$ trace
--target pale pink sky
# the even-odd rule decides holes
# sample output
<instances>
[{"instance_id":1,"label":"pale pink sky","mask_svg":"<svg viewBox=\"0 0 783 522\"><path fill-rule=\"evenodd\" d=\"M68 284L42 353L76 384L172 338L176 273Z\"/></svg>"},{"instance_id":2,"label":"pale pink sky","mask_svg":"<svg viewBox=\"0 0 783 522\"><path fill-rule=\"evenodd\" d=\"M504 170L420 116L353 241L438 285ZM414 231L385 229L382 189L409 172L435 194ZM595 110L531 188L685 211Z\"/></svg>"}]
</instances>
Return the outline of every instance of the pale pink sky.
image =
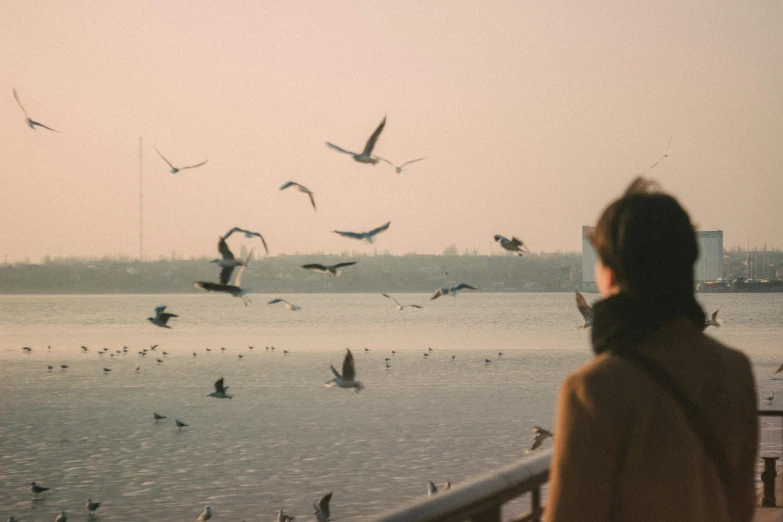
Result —
<instances>
[{"instance_id":1,"label":"pale pink sky","mask_svg":"<svg viewBox=\"0 0 783 522\"><path fill-rule=\"evenodd\" d=\"M518 236L534 251L581 250L581 225L594 223L599 212L639 172L653 176L682 201L701 229L724 229L724 243L783 248L783 9L780 1L729 2L600 2L579 0L566 2L283 2L33 1L2 3L0 43L0 198L0 254L12 261L50 256L138 254L138 137L144 137L145 257L214 255L217 236L237 225L264 233L272 253L370 251L374 248L330 233L332 229L366 231L391 220L391 228L377 239L377 251L439 253L449 244L489 253L493 235ZM429 155L398 177L388 165L366 166L325 147L327 140L354 151L360 148L386 113L389 119L374 152L397 162ZM11 92L15 86L31 117L64 133L29 130ZM204 167L172 175L152 148L153 142L175 165L210 160ZM304 194L276 190L289 179L314 190L319 212L313 212ZM672 135L672 154L651 171L649 167L663 154Z\"/></svg>"}]
</instances>

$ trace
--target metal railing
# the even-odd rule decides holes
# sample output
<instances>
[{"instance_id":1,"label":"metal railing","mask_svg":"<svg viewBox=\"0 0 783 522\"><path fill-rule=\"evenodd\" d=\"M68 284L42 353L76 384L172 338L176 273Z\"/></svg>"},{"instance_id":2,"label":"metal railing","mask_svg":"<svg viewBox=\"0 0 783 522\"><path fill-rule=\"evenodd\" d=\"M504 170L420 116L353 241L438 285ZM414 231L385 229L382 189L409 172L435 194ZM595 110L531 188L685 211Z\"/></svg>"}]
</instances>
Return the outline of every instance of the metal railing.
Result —
<instances>
[{"instance_id":1,"label":"metal railing","mask_svg":"<svg viewBox=\"0 0 783 522\"><path fill-rule=\"evenodd\" d=\"M527 522L540 521L543 513L541 502L541 487L548 481L552 451L547 449L536 456L527 457L513 464L465 484L437 494L435 497L414 502L405 507L387 513L377 518L377 522L500 522L502 506L528 492L531 492L531 512L514 519L515 522Z\"/></svg>"},{"instance_id":2,"label":"metal railing","mask_svg":"<svg viewBox=\"0 0 783 522\"><path fill-rule=\"evenodd\" d=\"M759 417L764 416L775 416L780 417L782 425L783 423L783 410L758 409L757 413ZM782 436L781 447L781 454L783 457L783 436ZM781 430L782 435L783 434L783 430Z\"/></svg>"}]
</instances>

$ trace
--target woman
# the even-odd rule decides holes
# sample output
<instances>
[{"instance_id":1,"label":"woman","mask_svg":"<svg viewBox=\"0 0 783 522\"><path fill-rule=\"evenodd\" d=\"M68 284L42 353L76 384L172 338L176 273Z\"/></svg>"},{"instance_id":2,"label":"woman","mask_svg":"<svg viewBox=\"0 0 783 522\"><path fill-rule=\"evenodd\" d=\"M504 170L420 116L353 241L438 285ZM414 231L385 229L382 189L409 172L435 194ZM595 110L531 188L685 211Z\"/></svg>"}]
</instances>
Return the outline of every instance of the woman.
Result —
<instances>
[{"instance_id":1,"label":"woman","mask_svg":"<svg viewBox=\"0 0 783 522\"><path fill-rule=\"evenodd\" d=\"M648 521L751 521L754 509L754 472L758 435L755 386L748 357L702 334L706 316L694 298L693 266L698 256L698 244L688 215L673 197L655 191L652 183L638 177L622 197L611 204L602 214L591 238L599 259L596 268L596 283L604 299L595 304L592 343L597 357L567 378L560 391L546 521L617 520Z\"/></svg>"}]
</instances>

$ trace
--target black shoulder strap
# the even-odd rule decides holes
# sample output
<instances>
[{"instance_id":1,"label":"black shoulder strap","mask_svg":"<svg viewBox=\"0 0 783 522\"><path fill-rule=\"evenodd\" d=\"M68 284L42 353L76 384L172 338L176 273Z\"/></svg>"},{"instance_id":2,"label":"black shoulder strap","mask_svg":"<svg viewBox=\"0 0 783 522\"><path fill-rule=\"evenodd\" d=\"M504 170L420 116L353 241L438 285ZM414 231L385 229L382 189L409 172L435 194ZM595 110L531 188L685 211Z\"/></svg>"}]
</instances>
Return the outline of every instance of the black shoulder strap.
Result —
<instances>
[{"instance_id":1,"label":"black shoulder strap","mask_svg":"<svg viewBox=\"0 0 783 522\"><path fill-rule=\"evenodd\" d=\"M732 507L728 505L731 491L731 474L728 459L714 432L699 408L692 402L669 374L656 361L632 348L625 350L613 352L632 363L655 381L671 395L679 406L683 414L713 462L724 488L724 492L728 507L730 511Z\"/></svg>"}]
</instances>

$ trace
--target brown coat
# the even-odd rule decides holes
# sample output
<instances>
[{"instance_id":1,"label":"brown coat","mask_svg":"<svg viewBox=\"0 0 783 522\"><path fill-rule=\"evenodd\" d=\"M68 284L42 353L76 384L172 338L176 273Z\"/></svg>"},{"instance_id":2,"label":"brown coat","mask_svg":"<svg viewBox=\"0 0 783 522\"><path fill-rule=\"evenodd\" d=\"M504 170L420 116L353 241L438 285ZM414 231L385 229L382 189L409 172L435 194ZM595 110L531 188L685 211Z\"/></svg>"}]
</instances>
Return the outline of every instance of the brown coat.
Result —
<instances>
[{"instance_id":1,"label":"brown coat","mask_svg":"<svg viewBox=\"0 0 783 522\"><path fill-rule=\"evenodd\" d=\"M706 336L688 320L680 319L661 328L637 348L662 365L707 418L728 458L733 483L727 496L712 461L677 404L667 391L631 363L606 351L568 377L560 391L548 500L545 519L549 521L680 521L740 522L752 520L755 500L754 474L758 437L757 407L755 386L749 361L745 355ZM736 515L733 521L728 517L728 505Z\"/></svg>"}]
</instances>

